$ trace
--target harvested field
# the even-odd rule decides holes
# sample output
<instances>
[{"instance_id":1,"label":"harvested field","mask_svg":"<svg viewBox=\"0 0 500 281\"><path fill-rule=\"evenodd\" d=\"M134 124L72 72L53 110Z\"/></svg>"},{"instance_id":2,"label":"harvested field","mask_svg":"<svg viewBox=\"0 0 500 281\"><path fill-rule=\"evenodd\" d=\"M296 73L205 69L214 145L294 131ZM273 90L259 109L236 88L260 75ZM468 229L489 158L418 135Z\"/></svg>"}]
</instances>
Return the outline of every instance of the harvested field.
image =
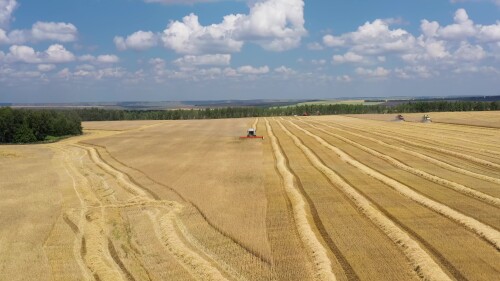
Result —
<instances>
[{"instance_id":1,"label":"harvested field","mask_svg":"<svg viewBox=\"0 0 500 281\"><path fill-rule=\"evenodd\" d=\"M500 114L494 111L490 112L487 111L483 112L434 112L428 113L430 116L433 122L438 123L485 127L500 128ZM372 120L389 121L394 121L396 114L360 114L358 115L346 115L356 118ZM413 122L421 122L424 113L409 113L403 114L406 121Z\"/></svg>"},{"instance_id":2,"label":"harvested field","mask_svg":"<svg viewBox=\"0 0 500 281\"><path fill-rule=\"evenodd\" d=\"M500 112L436 113L430 116L440 123L380 122L388 116L332 116L182 121L84 122L85 135L50 144L19 146L0 146L0 226L0 280L497 280L500 275L500 127ZM254 126L264 139L238 139Z\"/></svg>"}]
</instances>

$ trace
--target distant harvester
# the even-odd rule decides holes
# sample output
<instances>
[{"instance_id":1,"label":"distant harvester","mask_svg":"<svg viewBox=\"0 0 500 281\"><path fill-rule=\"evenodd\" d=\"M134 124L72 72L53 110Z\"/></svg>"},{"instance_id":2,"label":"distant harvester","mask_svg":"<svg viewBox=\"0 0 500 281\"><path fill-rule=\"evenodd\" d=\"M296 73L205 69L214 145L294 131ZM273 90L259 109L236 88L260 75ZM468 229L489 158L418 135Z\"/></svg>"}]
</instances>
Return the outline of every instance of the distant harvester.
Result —
<instances>
[{"instance_id":1,"label":"distant harvester","mask_svg":"<svg viewBox=\"0 0 500 281\"><path fill-rule=\"evenodd\" d=\"M247 136L241 136L240 139L264 139L264 137L262 136L257 136L256 133L256 129L254 128L249 128L247 131Z\"/></svg>"}]
</instances>

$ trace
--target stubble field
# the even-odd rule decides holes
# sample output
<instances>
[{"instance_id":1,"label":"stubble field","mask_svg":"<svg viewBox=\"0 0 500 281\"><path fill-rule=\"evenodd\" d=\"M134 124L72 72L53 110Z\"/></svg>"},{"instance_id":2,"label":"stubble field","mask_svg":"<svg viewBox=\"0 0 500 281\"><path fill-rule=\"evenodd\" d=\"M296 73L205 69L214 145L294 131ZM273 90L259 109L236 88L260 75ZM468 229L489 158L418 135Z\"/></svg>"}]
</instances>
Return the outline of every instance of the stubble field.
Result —
<instances>
[{"instance_id":1,"label":"stubble field","mask_svg":"<svg viewBox=\"0 0 500 281\"><path fill-rule=\"evenodd\" d=\"M21 146L0 146L0 280L498 280L500 276L500 129L492 125L492 118L500 121L500 113L442 114L452 122L424 124L408 122L401 123L343 116L182 121L84 122L85 135L52 144ZM239 140L252 125L265 140Z\"/></svg>"}]
</instances>

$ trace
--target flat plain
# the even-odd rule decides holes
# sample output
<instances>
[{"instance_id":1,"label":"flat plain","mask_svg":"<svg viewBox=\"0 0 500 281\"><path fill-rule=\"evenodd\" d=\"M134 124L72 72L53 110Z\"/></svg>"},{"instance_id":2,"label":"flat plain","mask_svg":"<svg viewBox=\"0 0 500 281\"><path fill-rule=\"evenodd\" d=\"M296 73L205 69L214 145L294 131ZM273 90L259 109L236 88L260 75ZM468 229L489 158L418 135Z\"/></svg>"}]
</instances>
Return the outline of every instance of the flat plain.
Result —
<instances>
[{"instance_id":1,"label":"flat plain","mask_svg":"<svg viewBox=\"0 0 500 281\"><path fill-rule=\"evenodd\" d=\"M500 112L431 114L436 123L417 123L421 115L409 116L409 122L391 122L394 116L329 116L215 120L84 122L85 135L50 144L0 146L0 280L500 280L500 127ZM263 139L239 139L249 127L255 127Z\"/></svg>"}]
</instances>

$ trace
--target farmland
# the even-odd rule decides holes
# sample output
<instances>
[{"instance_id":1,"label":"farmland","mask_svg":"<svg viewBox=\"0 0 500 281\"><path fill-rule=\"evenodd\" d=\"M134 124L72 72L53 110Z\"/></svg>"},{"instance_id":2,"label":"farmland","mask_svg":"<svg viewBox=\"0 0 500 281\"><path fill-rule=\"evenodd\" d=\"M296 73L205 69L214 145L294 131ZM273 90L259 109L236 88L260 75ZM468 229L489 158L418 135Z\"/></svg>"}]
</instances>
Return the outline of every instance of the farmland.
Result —
<instances>
[{"instance_id":1,"label":"farmland","mask_svg":"<svg viewBox=\"0 0 500 281\"><path fill-rule=\"evenodd\" d=\"M500 275L500 143L499 112L471 113L432 113L433 119L440 123L416 123L422 115L408 116L408 122L391 122L393 115L330 116L174 121L141 121L83 122L84 135L49 144L0 146L0 250L0 280L497 280ZM238 139L250 127L255 127L264 140Z\"/></svg>"}]
</instances>

